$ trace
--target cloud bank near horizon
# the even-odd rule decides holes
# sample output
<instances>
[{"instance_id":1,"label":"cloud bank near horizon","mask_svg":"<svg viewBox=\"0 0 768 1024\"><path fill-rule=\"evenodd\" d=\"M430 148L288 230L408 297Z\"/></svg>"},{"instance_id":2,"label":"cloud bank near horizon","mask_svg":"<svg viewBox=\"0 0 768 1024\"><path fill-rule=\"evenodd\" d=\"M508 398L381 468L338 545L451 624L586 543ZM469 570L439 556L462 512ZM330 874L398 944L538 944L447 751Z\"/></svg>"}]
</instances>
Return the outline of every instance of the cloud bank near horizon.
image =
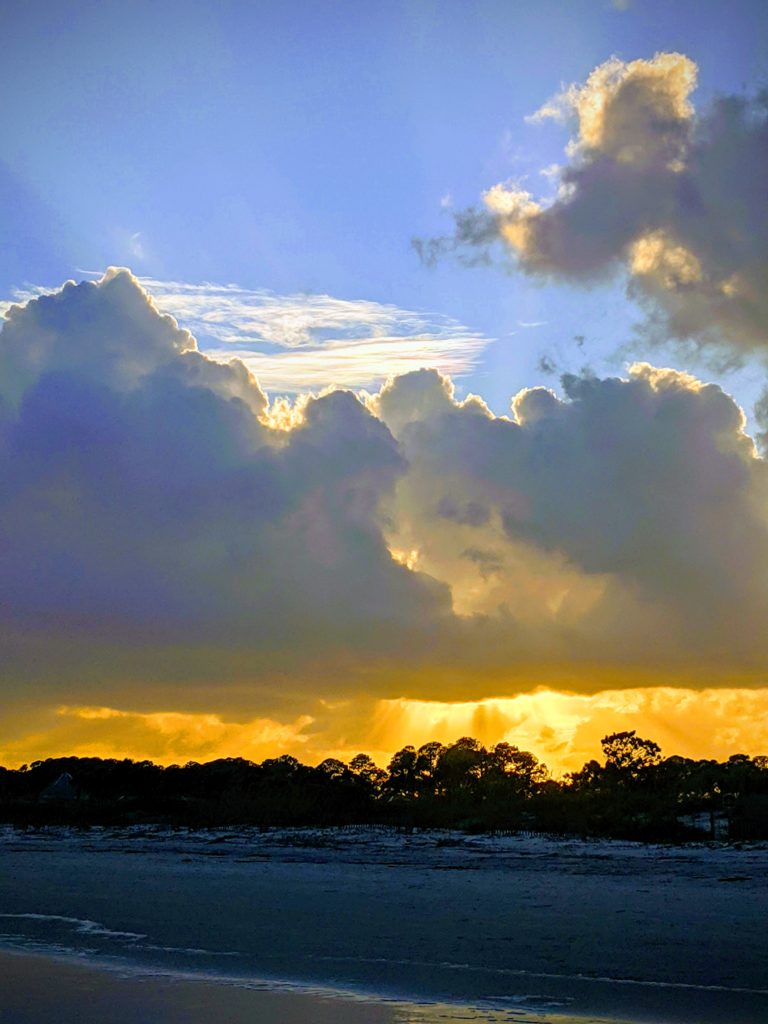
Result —
<instances>
[{"instance_id":1,"label":"cloud bank near horizon","mask_svg":"<svg viewBox=\"0 0 768 1024\"><path fill-rule=\"evenodd\" d=\"M288 752L311 765L331 756L347 761L363 749L384 767L394 751L409 743L417 747L433 740L448 744L469 734L488 746L504 740L536 753L555 775L581 768L587 760L600 756L600 739L608 733L631 729L660 743L665 755L724 760L735 752L760 753L768 748L768 689L689 689L670 687L646 687L578 694L541 689L512 697L450 702L396 698L317 709L315 714L276 718L227 715L213 712L129 711L104 706L62 705L38 712L32 732L5 727L0 733L0 764L17 765L40 758L65 755L144 759L166 764L239 756L256 762Z\"/></svg>"},{"instance_id":2,"label":"cloud bank near horizon","mask_svg":"<svg viewBox=\"0 0 768 1024\"><path fill-rule=\"evenodd\" d=\"M564 377L562 397L544 388L526 389L513 398L510 417L494 416L477 395L458 401L450 379L429 368L394 377L373 396L335 391L275 406L242 362L219 363L198 351L193 335L158 310L139 282L126 270L110 270L99 282L72 283L9 310L0 337L0 533L0 621L9 693L79 687L80 701L100 704L111 690L219 685L222 699L261 706L288 692L310 697L333 693L466 699L568 678L570 688L592 690L642 671L650 682L696 676L702 682L758 681L768 659L762 623L768 610L768 478L735 402L719 388L681 373L638 363L625 378Z\"/></svg>"}]
</instances>

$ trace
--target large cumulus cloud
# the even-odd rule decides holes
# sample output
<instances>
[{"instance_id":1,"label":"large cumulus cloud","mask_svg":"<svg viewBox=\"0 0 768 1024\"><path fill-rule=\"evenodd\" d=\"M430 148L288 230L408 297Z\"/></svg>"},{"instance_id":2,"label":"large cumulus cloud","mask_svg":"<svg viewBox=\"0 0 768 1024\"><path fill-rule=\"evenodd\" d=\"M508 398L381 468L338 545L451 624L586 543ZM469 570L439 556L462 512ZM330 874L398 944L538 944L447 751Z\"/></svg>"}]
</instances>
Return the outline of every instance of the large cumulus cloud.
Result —
<instances>
[{"instance_id":1,"label":"large cumulus cloud","mask_svg":"<svg viewBox=\"0 0 768 1024\"><path fill-rule=\"evenodd\" d=\"M720 97L698 115L689 99L696 84L697 66L681 53L662 53L649 60L623 62L615 58L596 68L582 85L573 86L544 106L533 119L552 117L564 120L574 129L566 165L559 169L557 196L547 203L515 184L499 183L485 192L483 208L466 210L457 215L455 236L418 244L428 259L451 249L467 260L487 259L488 247L501 240L514 255L518 268L531 275L589 281L622 267L627 272L630 290L649 310L648 328L658 337L729 348L739 353L767 350L768 334L768 101L766 95Z\"/></svg>"},{"instance_id":2,"label":"large cumulus cloud","mask_svg":"<svg viewBox=\"0 0 768 1024\"><path fill-rule=\"evenodd\" d=\"M373 406L399 437L411 469L397 484L395 545L410 555L411 564L451 583L466 611L502 611L526 627L522 645L538 646L552 657L656 658L760 664L768 652L761 627L768 609L768 493L765 461L757 457L740 409L720 388L677 372L637 364L626 379L565 377L563 398L543 388L526 389L514 398L512 418L494 417L477 397L456 402L449 381L430 371L396 379L375 398Z\"/></svg>"},{"instance_id":3,"label":"large cumulus cloud","mask_svg":"<svg viewBox=\"0 0 768 1024\"><path fill-rule=\"evenodd\" d=\"M583 690L678 681L735 685L760 681L768 655L762 624L768 611L766 465L756 454L737 405L717 387L672 371L637 365L627 379L565 378L561 397L541 388L520 392L508 417L495 417L478 396L457 402L448 379L429 369L394 378L373 397L337 391L275 408L241 363L219 364L198 353L193 337L159 311L128 271L111 271L99 282L74 285L11 309L0 335L0 634L5 692L18 702L113 709L83 722L137 723L122 713L217 712L225 721L302 723L340 714L338 700L407 696L445 700L503 696L543 683ZM68 712L56 726L81 720Z\"/></svg>"},{"instance_id":4,"label":"large cumulus cloud","mask_svg":"<svg viewBox=\"0 0 768 1024\"><path fill-rule=\"evenodd\" d=\"M36 677L62 673L69 658L77 671L91 658L91 673L106 679L116 669L99 647L127 652L128 672L144 678L165 673L194 674L197 650L208 673L220 652L219 672L234 652L245 652L240 671L246 675L357 650L361 656L383 651L445 617L450 607L446 588L393 562L380 531L378 505L406 464L390 432L349 392L336 392L307 402L300 425L288 433L263 422L267 399L241 363L218 364L197 353L193 337L158 312L130 273L116 270L97 283L69 284L60 292L12 309L0 336L1 447L0 548L0 620L5 636L6 670Z\"/></svg>"}]
</instances>

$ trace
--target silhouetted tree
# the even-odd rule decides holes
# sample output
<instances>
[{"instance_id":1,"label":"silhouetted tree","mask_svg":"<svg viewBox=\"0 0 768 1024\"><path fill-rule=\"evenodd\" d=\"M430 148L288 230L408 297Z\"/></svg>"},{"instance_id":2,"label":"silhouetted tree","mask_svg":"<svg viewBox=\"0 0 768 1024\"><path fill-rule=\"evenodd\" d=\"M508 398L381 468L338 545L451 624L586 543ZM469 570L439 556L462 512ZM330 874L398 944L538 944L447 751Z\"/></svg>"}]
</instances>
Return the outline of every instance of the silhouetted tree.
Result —
<instances>
[{"instance_id":1,"label":"silhouetted tree","mask_svg":"<svg viewBox=\"0 0 768 1024\"><path fill-rule=\"evenodd\" d=\"M73 823L153 821L197 826L248 823L259 825L337 825L378 821L407 826L495 829L534 828L572 833L654 839L684 839L703 823L714 836L716 820L738 838L768 837L768 757L735 753L723 762L674 756L662 759L659 745L630 731L614 733L603 738L604 764L592 760L560 781L550 779L546 768L533 754L503 741L488 749L469 736L447 745L434 741L417 748L408 745L394 754L385 772L367 754L358 754L348 763L329 757L313 768L286 754L257 764L239 757L161 767L148 761L68 757L37 760L14 771L0 767L0 820L31 824L61 821ZM80 799L57 802L54 782L63 775L70 776Z\"/></svg>"},{"instance_id":2,"label":"silhouetted tree","mask_svg":"<svg viewBox=\"0 0 768 1024\"><path fill-rule=\"evenodd\" d=\"M389 795L414 798L418 794L417 769L417 755L413 746L409 745L394 754L388 766L388 778L383 786L385 790Z\"/></svg>"},{"instance_id":3,"label":"silhouetted tree","mask_svg":"<svg viewBox=\"0 0 768 1024\"><path fill-rule=\"evenodd\" d=\"M605 758L605 767L608 772L635 779L644 771L651 767L658 765L661 759L661 748L653 741L637 737L635 730L622 732L614 733L603 738L601 744Z\"/></svg>"},{"instance_id":4,"label":"silhouetted tree","mask_svg":"<svg viewBox=\"0 0 768 1024\"><path fill-rule=\"evenodd\" d=\"M382 769L377 766L370 756L364 753L359 753L353 757L349 763L349 768L352 773L363 782L368 785L373 793L378 794L383 784L387 778L387 773Z\"/></svg>"},{"instance_id":5,"label":"silhouetted tree","mask_svg":"<svg viewBox=\"0 0 768 1024\"><path fill-rule=\"evenodd\" d=\"M477 740L470 737L463 737L441 750L437 759L436 767L443 791L447 797L454 799L466 798L479 793L479 783L482 776L487 753Z\"/></svg>"}]
</instances>

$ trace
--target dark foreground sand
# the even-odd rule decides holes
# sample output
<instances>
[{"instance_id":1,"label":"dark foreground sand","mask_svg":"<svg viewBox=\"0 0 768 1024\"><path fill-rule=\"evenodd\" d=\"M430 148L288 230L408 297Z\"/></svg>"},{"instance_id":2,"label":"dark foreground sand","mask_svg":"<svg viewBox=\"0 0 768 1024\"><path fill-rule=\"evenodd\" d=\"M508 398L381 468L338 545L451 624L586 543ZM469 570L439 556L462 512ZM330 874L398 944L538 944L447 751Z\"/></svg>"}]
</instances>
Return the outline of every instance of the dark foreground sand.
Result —
<instances>
[{"instance_id":1,"label":"dark foreground sand","mask_svg":"<svg viewBox=\"0 0 768 1024\"><path fill-rule=\"evenodd\" d=\"M334 999L300 993L259 991L198 980L183 980L115 972L44 957L0 952L0 1021L5 1024L156 1024L306 1024L393 1024L397 1018L390 1007L365 1001Z\"/></svg>"},{"instance_id":2,"label":"dark foreground sand","mask_svg":"<svg viewBox=\"0 0 768 1024\"><path fill-rule=\"evenodd\" d=\"M480 1011L467 1007L444 1005L389 1004L352 996L255 989L200 979L154 976L104 969L45 956L0 951L0 1024L467 1024L471 1021L495 1024L530 1021L528 1014ZM554 1024L570 1024L570 1018L546 1018ZM603 1024L596 1019L579 1024Z\"/></svg>"}]
</instances>

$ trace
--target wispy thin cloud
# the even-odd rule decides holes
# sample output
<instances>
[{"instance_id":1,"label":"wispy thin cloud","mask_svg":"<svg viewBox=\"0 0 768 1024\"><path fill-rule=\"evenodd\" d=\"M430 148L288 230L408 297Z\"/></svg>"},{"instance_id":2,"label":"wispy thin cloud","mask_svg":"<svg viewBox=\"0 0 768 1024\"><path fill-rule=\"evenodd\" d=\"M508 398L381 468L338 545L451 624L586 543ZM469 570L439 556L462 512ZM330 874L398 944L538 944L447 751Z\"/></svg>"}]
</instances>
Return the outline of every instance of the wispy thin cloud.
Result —
<instances>
[{"instance_id":1,"label":"wispy thin cloud","mask_svg":"<svg viewBox=\"0 0 768 1024\"><path fill-rule=\"evenodd\" d=\"M240 348L235 354L229 349L208 349L205 354L222 361L235 355L245 363L266 390L293 393L334 385L353 388L370 386L387 378L425 367L437 368L443 373L453 376L460 376L467 373L486 344L485 338L464 338L459 345L454 338L410 335L354 338L347 341L331 340L316 346L274 353L246 351Z\"/></svg>"},{"instance_id":2,"label":"wispy thin cloud","mask_svg":"<svg viewBox=\"0 0 768 1024\"><path fill-rule=\"evenodd\" d=\"M52 288L26 283L22 286L16 287L10 290L10 297L7 299L0 299L0 317L4 318L12 306L26 303L31 299L37 298L42 295L51 294L59 289L57 288Z\"/></svg>"},{"instance_id":3,"label":"wispy thin cloud","mask_svg":"<svg viewBox=\"0 0 768 1024\"><path fill-rule=\"evenodd\" d=\"M136 231L129 236L128 243L128 250L134 258L141 260L145 258L146 254L145 248L142 236L142 232Z\"/></svg>"},{"instance_id":4,"label":"wispy thin cloud","mask_svg":"<svg viewBox=\"0 0 768 1024\"><path fill-rule=\"evenodd\" d=\"M282 295L266 290L243 288L235 284L192 283L139 278L162 312L171 314L196 336L201 350L221 362L237 357L249 367L266 390L295 393L331 386L368 387L398 373L429 366L458 378L472 370L491 338L450 318L369 301L342 299L328 295L298 293ZM21 303L48 290L33 286L14 291L13 300ZM0 313L6 312L12 302L0 303Z\"/></svg>"}]
</instances>

